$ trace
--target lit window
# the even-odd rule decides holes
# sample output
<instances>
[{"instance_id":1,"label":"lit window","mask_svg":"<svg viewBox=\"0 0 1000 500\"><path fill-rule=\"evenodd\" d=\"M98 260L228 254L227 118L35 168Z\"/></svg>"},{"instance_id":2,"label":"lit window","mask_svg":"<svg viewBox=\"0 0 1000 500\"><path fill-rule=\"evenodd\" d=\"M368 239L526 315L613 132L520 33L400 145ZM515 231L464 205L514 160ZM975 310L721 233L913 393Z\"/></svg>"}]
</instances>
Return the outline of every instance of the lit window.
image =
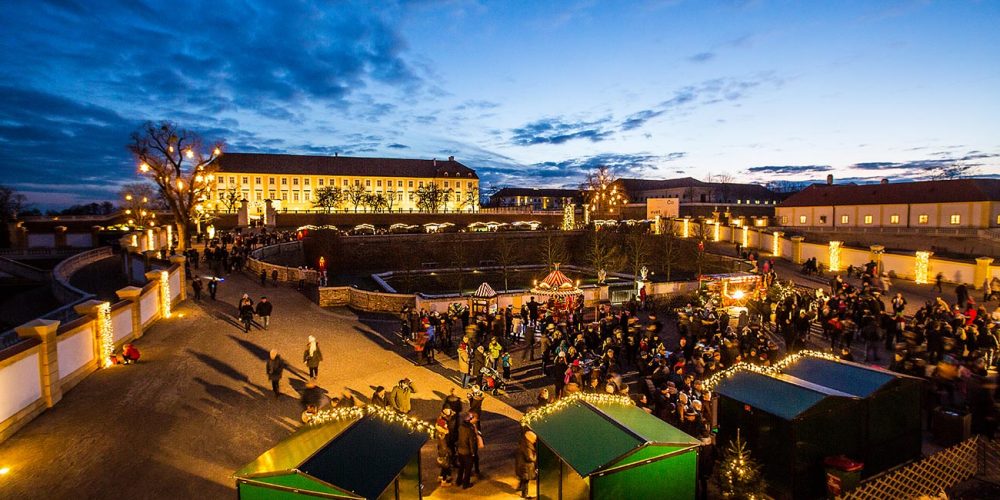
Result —
<instances>
[{"instance_id":1,"label":"lit window","mask_svg":"<svg viewBox=\"0 0 1000 500\"><path fill-rule=\"evenodd\" d=\"M292 184L294 185L298 185L299 183L299 179L297 178L293 178L292 180Z\"/></svg>"},{"instance_id":2,"label":"lit window","mask_svg":"<svg viewBox=\"0 0 1000 500\"><path fill-rule=\"evenodd\" d=\"M367 187L371 187L371 181L370 179L366 179L365 182L365 186Z\"/></svg>"},{"instance_id":3,"label":"lit window","mask_svg":"<svg viewBox=\"0 0 1000 500\"><path fill-rule=\"evenodd\" d=\"M783 225L787 225L788 221L788 220L787 216L781 216L781 224Z\"/></svg>"},{"instance_id":4,"label":"lit window","mask_svg":"<svg viewBox=\"0 0 1000 500\"><path fill-rule=\"evenodd\" d=\"M847 215L842 215L840 221L841 224L848 224L849 222L849 216Z\"/></svg>"},{"instance_id":5,"label":"lit window","mask_svg":"<svg viewBox=\"0 0 1000 500\"><path fill-rule=\"evenodd\" d=\"M411 188L414 186L413 181L411 180L409 181L408 182L408 187Z\"/></svg>"},{"instance_id":6,"label":"lit window","mask_svg":"<svg viewBox=\"0 0 1000 500\"><path fill-rule=\"evenodd\" d=\"M899 224L899 215L891 215L890 218L890 224Z\"/></svg>"},{"instance_id":7,"label":"lit window","mask_svg":"<svg viewBox=\"0 0 1000 500\"><path fill-rule=\"evenodd\" d=\"M742 204L742 200L738 199L736 200L737 204Z\"/></svg>"},{"instance_id":8,"label":"lit window","mask_svg":"<svg viewBox=\"0 0 1000 500\"><path fill-rule=\"evenodd\" d=\"M305 178L304 181L304 185L309 186L310 184L310 178Z\"/></svg>"},{"instance_id":9,"label":"lit window","mask_svg":"<svg viewBox=\"0 0 1000 500\"><path fill-rule=\"evenodd\" d=\"M275 178L271 177L269 177L269 185L274 185L275 183Z\"/></svg>"},{"instance_id":10,"label":"lit window","mask_svg":"<svg viewBox=\"0 0 1000 500\"><path fill-rule=\"evenodd\" d=\"M921 224L927 224L929 220L929 219L928 215L924 214L918 216L918 223Z\"/></svg>"},{"instance_id":11,"label":"lit window","mask_svg":"<svg viewBox=\"0 0 1000 500\"><path fill-rule=\"evenodd\" d=\"M255 184L259 185L262 184L262 178L260 177L255 177Z\"/></svg>"},{"instance_id":12,"label":"lit window","mask_svg":"<svg viewBox=\"0 0 1000 500\"><path fill-rule=\"evenodd\" d=\"M819 224L826 224L827 222L827 216L823 215L821 216L819 216Z\"/></svg>"},{"instance_id":13,"label":"lit window","mask_svg":"<svg viewBox=\"0 0 1000 500\"><path fill-rule=\"evenodd\" d=\"M1000 215L997 215L997 222L996 220L997 225L1000 225Z\"/></svg>"},{"instance_id":14,"label":"lit window","mask_svg":"<svg viewBox=\"0 0 1000 500\"><path fill-rule=\"evenodd\" d=\"M287 178L281 178L281 185L287 185Z\"/></svg>"},{"instance_id":15,"label":"lit window","mask_svg":"<svg viewBox=\"0 0 1000 500\"><path fill-rule=\"evenodd\" d=\"M864 224L872 224L873 220L873 216L871 215L865 215L864 218Z\"/></svg>"},{"instance_id":16,"label":"lit window","mask_svg":"<svg viewBox=\"0 0 1000 500\"><path fill-rule=\"evenodd\" d=\"M957 225L961 223L961 216L957 214L954 214L950 216L950 224L955 225Z\"/></svg>"},{"instance_id":17,"label":"lit window","mask_svg":"<svg viewBox=\"0 0 1000 500\"><path fill-rule=\"evenodd\" d=\"M319 178L318 181L318 185L320 186L324 186L324 180L323 178Z\"/></svg>"},{"instance_id":18,"label":"lit window","mask_svg":"<svg viewBox=\"0 0 1000 500\"><path fill-rule=\"evenodd\" d=\"M799 218L799 223L801 224L805 224L807 220L807 217L804 215L800 215Z\"/></svg>"}]
</instances>

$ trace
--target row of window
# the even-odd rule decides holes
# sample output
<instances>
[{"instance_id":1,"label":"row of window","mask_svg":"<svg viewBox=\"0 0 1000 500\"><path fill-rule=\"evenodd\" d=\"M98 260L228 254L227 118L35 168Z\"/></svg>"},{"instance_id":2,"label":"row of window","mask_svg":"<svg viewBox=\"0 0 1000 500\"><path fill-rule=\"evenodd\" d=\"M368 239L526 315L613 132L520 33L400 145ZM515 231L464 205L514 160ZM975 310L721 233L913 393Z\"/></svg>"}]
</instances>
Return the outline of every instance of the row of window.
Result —
<instances>
[{"instance_id":1,"label":"row of window","mask_svg":"<svg viewBox=\"0 0 1000 500\"><path fill-rule=\"evenodd\" d=\"M961 215L954 214L949 217L950 225L957 225L961 224ZM918 216L917 224L929 224L929 215L922 214ZM900 224L900 215L890 215L889 224ZM862 223L868 225L873 224L873 215L865 215ZM850 219L848 215L842 215L840 219L840 224L850 224ZM805 215L799 215L799 224L805 224L808 222L808 217ZM821 215L819 218L819 224L823 225L827 223L827 216ZM787 217L782 217L782 223L787 224ZM998 216L998 224L1000 224L1000 216Z\"/></svg>"},{"instance_id":2,"label":"row of window","mask_svg":"<svg viewBox=\"0 0 1000 500\"><path fill-rule=\"evenodd\" d=\"M295 202L303 201L307 202L311 201L311 191L303 191L300 199L300 192L291 192L291 200ZM446 202L454 200L462 200L462 191L456 191L453 198L449 194L445 194L442 199ZM394 192L390 191L384 195L394 197L399 201L403 201L404 195L403 191ZM255 201L263 201L263 191L257 190L254 196ZM281 201L289 201L289 192L283 191L280 196ZM218 196L219 201L225 201L227 194L219 191ZM268 199L276 200L276 191L270 191ZM414 201L414 192L407 192L409 201ZM243 191L243 198L249 199L249 191ZM383 195L383 191L379 190L374 194Z\"/></svg>"},{"instance_id":3,"label":"row of window","mask_svg":"<svg viewBox=\"0 0 1000 500\"><path fill-rule=\"evenodd\" d=\"M332 187L336 185L335 179L332 178L328 179L320 178L316 180L318 186L324 186L325 184ZM228 176L228 182L230 186L236 186L236 176ZM289 178L285 177L280 177L280 184L284 186L288 185ZM250 176L241 176L242 185L248 185ZM291 185L298 186L300 179L294 176L291 180ZM254 177L254 183L258 185L262 185L263 177ZM268 177L268 185L276 185L276 177ZM383 187L383 179L375 179L375 187ZM225 178L219 175L217 183L221 186L225 185ZM385 179L385 187L392 187L394 181L390 179ZM364 179L364 184L367 188L372 186L372 179ZM311 178L304 178L302 181L304 186L310 186ZM404 187L404 180L396 180L396 187ZM342 179L342 186L350 186L349 179ZM447 188L451 187L451 181L443 181L443 187ZM356 186L361 185L361 179L354 179L352 183ZM414 180L407 181L407 187L414 188ZM461 186L461 181L455 181L453 186L457 188ZM418 181L418 187L424 187L424 181ZM473 182L467 182L467 188L473 188Z\"/></svg>"}]
</instances>

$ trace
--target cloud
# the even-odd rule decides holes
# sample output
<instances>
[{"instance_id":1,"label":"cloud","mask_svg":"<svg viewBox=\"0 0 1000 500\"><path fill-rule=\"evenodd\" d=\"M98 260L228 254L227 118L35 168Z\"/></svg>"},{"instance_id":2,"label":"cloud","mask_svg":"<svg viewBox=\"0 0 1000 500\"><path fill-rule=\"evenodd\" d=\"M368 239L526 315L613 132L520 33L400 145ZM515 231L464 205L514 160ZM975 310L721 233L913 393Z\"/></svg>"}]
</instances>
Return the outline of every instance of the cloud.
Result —
<instances>
[{"instance_id":1,"label":"cloud","mask_svg":"<svg viewBox=\"0 0 1000 500\"><path fill-rule=\"evenodd\" d=\"M716 53L708 51L704 52L701 52L688 57L687 60L691 62L698 63L702 63L710 61L716 57Z\"/></svg>"},{"instance_id":2,"label":"cloud","mask_svg":"<svg viewBox=\"0 0 1000 500\"><path fill-rule=\"evenodd\" d=\"M621 122L620 127L621 131L630 131L641 127L651 120L666 114L692 110L698 106L705 106L727 101L735 101L745 98L749 91L764 84L780 85L781 81L770 75L763 75L749 79L720 78L703 81L696 85L686 86L674 91L672 96L651 108L632 113Z\"/></svg>"},{"instance_id":3,"label":"cloud","mask_svg":"<svg viewBox=\"0 0 1000 500\"><path fill-rule=\"evenodd\" d=\"M454 108L455 111L474 110L488 110L500 107L499 103L486 100L466 100Z\"/></svg>"},{"instance_id":4,"label":"cloud","mask_svg":"<svg viewBox=\"0 0 1000 500\"><path fill-rule=\"evenodd\" d=\"M521 127L513 129L510 141L513 145L526 146L541 144L562 144L571 140L584 139L594 142L599 142L610 136L613 132L605 128L611 120L607 118L589 122L585 121L567 122L560 118L545 118L527 124Z\"/></svg>"},{"instance_id":5,"label":"cloud","mask_svg":"<svg viewBox=\"0 0 1000 500\"><path fill-rule=\"evenodd\" d=\"M388 145L385 147L392 149L408 149L411 147L406 145L398 143L393 143Z\"/></svg>"},{"instance_id":6,"label":"cloud","mask_svg":"<svg viewBox=\"0 0 1000 500\"><path fill-rule=\"evenodd\" d=\"M833 167L826 165L784 165L778 166L773 165L769 166L757 166L748 168L747 171L753 174L777 174L781 175L790 174L796 174L820 172L825 172L833 170Z\"/></svg>"}]
</instances>

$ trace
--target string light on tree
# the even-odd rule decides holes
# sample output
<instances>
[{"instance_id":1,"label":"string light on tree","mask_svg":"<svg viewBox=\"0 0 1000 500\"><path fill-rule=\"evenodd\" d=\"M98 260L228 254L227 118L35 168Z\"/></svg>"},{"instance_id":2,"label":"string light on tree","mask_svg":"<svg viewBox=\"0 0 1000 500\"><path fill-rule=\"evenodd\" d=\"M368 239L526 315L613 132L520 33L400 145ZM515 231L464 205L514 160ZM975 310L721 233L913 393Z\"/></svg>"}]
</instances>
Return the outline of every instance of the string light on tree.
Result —
<instances>
[{"instance_id":1,"label":"string light on tree","mask_svg":"<svg viewBox=\"0 0 1000 500\"><path fill-rule=\"evenodd\" d=\"M160 272L160 293L162 316L165 318L170 318L172 314L171 309L171 299L169 279L169 272L164 270Z\"/></svg>"},{"instance_id":2,"label":"string light on tree","mask_svg":"<svg viewBox=\"0 0 1000 500\"><path fill-rule=\"evenodd\" d=\"M918 284L927 284L929 281L929 259L933 252L925 251L917 251L915 254L915 282Z\"/></svg>"},{"instance_id":3,"label":"string light on tree","mask_svg":"<svg viewBox=\"0 0 1000 500\"><path fill-rule=\"evenodd\" d=\"M832 272L840 271L841 263L841 257L842 241L829 241L829 270Z\"/></svg>"},{"instance_id":4,"label":"string light on tree","mask_svg":"<svg viewBox=\"0 0 1000 500\"><path fill-rule=\"evenodd\" d=\"M110 304L107 301L97 306L97 323L100 354L100 363L102 367L110 367L113 363L113 352L114 348L113 325L110 308Z\"/></svg>"}]
</instances>

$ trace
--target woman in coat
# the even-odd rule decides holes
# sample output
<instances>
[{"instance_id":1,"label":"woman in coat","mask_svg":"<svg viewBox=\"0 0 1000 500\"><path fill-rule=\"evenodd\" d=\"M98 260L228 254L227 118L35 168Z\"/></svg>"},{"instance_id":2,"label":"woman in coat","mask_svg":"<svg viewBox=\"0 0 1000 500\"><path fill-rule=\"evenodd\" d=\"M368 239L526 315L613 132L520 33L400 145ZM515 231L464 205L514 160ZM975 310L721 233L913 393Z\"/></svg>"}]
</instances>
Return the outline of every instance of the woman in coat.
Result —
<instances>
[{"instance_id":1,"label":"woman in coat","mask_svg":"<svg viewBox=\"0 0 1000 500\"><path fill-rule=\"evenodd\" d=\"M468 341L468 337L464 337L462 342L458 347L458 369L461 374L462 380L462 385L463 389L467 387L470 377L470 357Z\"/></svg>"},{"instance_id":2,"label":"woman in coat","mask_svg":"<svg viewBox=\"0 0 1000 500\"><path fill-rule=\"evenodd\" d=\"M318 367L323 358L321 351L318 346L318 342L314 336L308 336L308 343L304 353L303 359L308 369L310 378L314 378L318 376Z\"/></svg>"},{"instance_id":3,"label":"woman in coat","mask_svg":"<svg viewBox=\"0 0 1000 500\"><path fill-rule=\"evenodd\" d=\"M251 299L245 294L244 295L240 302L239 309L239 315L241 322L243 325L246 333L249 333L251 324L253 322L254 312L254 307Z\"/></svg>"},{"instance_id":4,"label":"woman in coat","mask_svg":"<svg viewBox=\"0 0 1000 500\"><path fill-rule=\"evenodd\" d=\"M525 430L520 441L515 458L515 474L519 481L519 489L522 498L530 498L529 491L529 486L531 482L536 476L537 453L536 446L537 436L532 430Z\"/></svg>"}]
</instances>

